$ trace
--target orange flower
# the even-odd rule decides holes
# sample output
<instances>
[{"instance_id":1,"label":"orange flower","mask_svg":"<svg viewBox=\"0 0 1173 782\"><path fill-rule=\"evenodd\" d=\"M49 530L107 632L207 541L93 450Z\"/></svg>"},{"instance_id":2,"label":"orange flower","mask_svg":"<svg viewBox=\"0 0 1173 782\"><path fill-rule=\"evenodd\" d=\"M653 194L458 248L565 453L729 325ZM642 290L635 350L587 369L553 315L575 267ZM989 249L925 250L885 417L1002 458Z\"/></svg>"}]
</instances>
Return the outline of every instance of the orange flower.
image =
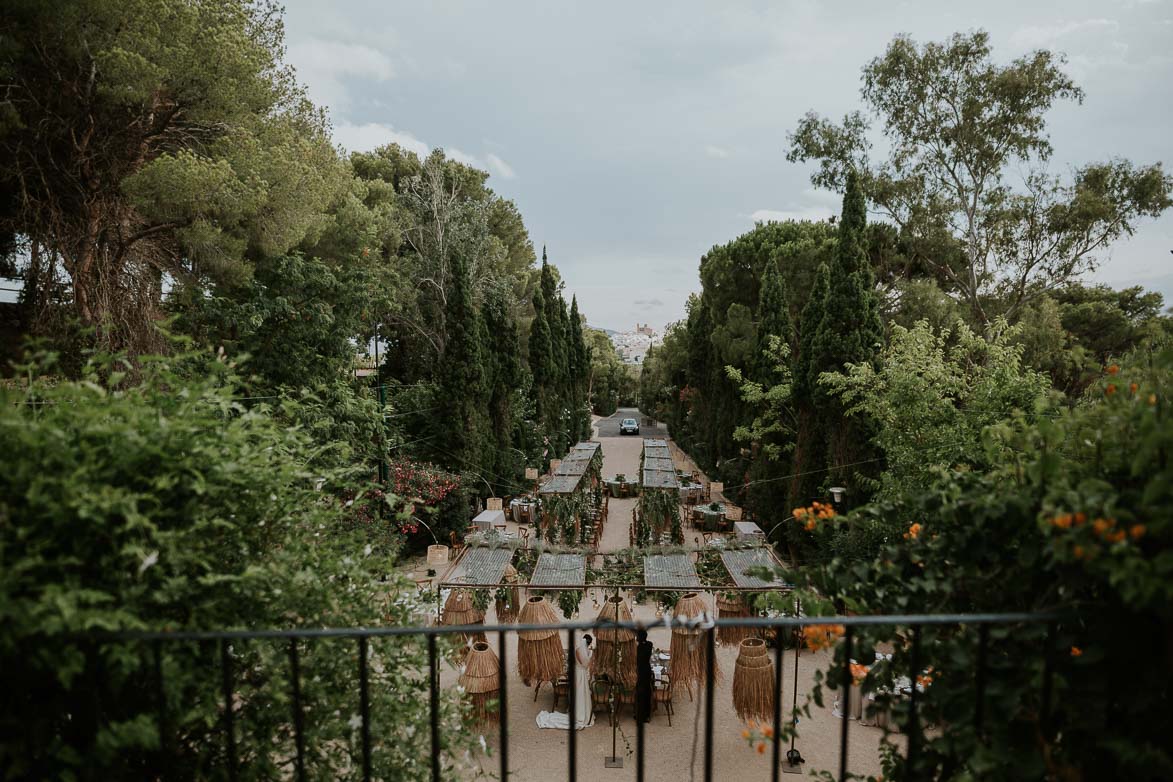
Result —
<instances>
[{"instance_id":1,"label":"orange flower","mask_svg":"<svg viewBox=\"0 0 1173 782\"><path fill-rule=\"evenodd\" d=\"M1072 646L1070 651L1071 657L1077 657L1081 656L1083 652L1081 648L1077 646Z\"/></svg>"},{"instance_id":2,"label":"orange flower","mask_svg":"<svg viewBox=\"0 0 1173 782\"><path fill-rule=\"evenodd\" d=\"M1111 527L1112 525L1109 521L1103 518L1096 518L1093 523L1093 530L1097 536L1103 537Z\"/></svg>"},{"instance_id":3,"label":"orange flower","mask_svg":"<svg viewBox=\"0 0 1173 782\"><path fill-rule=\"evenodd\" d=\"M1080 545L1075 545L1073 548L1073 556L1077 559L1083 559L1085 555L1085 549Z\"/></svg>"},{"instance_id":4,"label":"orange flower","mask_svg":"<svg viewBox=\"0 0 1173 782\"><path fill-rule=\"evenodd\" d=\"M1106 540L1113 543L1121 542L1125 539L1126 535L1125 530L1117 530L1117 531L1106 536Z\"/></svg>"},{"instance_id":5,"label":"orange flower","mask_svg":"<svg viewBox=\"0 0 1173 782\"><path fill-rule=\"evenodd\" d=\"M866 665L855 663L849 665L854 682L857 684L863 681L866 677L868 673L868 668Z\"/></svg>"},{"instance_id":6,"label":"orange flower","mask_svg":"<svg viewBox=\"0 0 1173 782\"><path fill-rule=\"evenodd\" d=\"M1107 373L1114 376L1114 375L1118 374L1120 367L1116 364L1112 364L1107 367Z\"/></svg>"},{"instance_id":7,"label":"orange flower","mask_svg":"<svg viewBox=\"0 0 1173 782\"><path fill-rule=\"evenodd\" d=\"M1087 518L1086 514L1083 512L1076 512L1073 517L1075 526L1082 526L1086 522Z\"/></svg>"},{"instance_id":8,"label":"orange flower","mask_svg":"<svg viewBox=\"0 0 1173 782\"><path fill-rule=\"evenodd\" d=\"M1135 541L1140 539L1145 534L1146 530L1145 525L1141 524L1135 524L1130 527L1129 532L1130 537Z\"/></svg>"},{"instance_id":9,"label":"orange flower","mask_svg":"<svg viewBox=\"0 0 1173 782\"><path fill-rule=\"evenodd\" d=\"M772 738L774 734L773 726L768 726L763 727L762 732L764 736L768 738Z\"/></svg>"},{"instance_id":10,"label":"orange flower","mask_svg":"<svg viewBox=\"0 0 1173 782\"><path fill-rule=\"evenodd\" d=\"M843 625L821 625L804 628L804 639L808 648L813 651L817 651L828 648L834 645L836 639L844 634L845 630Z\"/></svg>"},{"instance_id":11,"label":"orange flower","mask_svg":"<svg viewBox=\"0 0 1173 782\"><path fill-rule=\"evenodd\" d=\"M807 515L807 509L799 507L792 510L792 514L796 519L800 519Z\"/></svg>"},{"instance_id":12,"label":"orange flower","mask_svg":"<svg viewBox=\"0 0 1173 782\"><path fill-rule=\"evenodd\" d=\"M1062 514L1055 517L1051 520L1052 525L1060 529L1069 529L1072 524L1073 518L1072 514Z\"/></svg>"},{"instance_id":13,"label":"orange flower","mask_svg":"<svg viewBox=\"0 0 1173 782\"><path fill-rule=\"evenodd\" d=\"M758 754L764 754L766 749L766 744L763 742L759 742L757 745L756 750Z\"/></svg>"},{"instance_id":14,"label":"orange flower","mask_svg":"<svg viewBox=\"0 0 1173 782\"><path fill-rule=\"evenodd\" d=\"M1113 383L1109 383L1105 389L1105 395L1109 396L1113 395L1117 389L1116 385Z\"/></svg>"},{"instance_id":15,"label":"orange flower","mask_svg":"<svg viewBox=\"0 0 1173 782\"><path fill-rule=\"evenodd\" d=\"M747 740L749 739L751 734L749 730L747 729L743 729L741 733L743 739Z\"/></svg>"},{"instance_id":16,"label":"orange flower","mask_svg":"<svg viewBox=\"0 0 1173 782\"><path fill-rule=\"evenodd\" d=\"M1130 394L1134 395L1138 392L1139 387L1138 383L1132 382L1129 387Z\"/></svg>"},{"instance_id":17,"label":"orange flower","mask_svg":"<svg viewBox=\"0 0 1173 782\"><path fill-rule=\"evenodd\" d=\"M914 523L909 528L908 532L904 536L905 539L917 539L920 533L922 528L919 523Z\"/></svg>"}]
</instances>

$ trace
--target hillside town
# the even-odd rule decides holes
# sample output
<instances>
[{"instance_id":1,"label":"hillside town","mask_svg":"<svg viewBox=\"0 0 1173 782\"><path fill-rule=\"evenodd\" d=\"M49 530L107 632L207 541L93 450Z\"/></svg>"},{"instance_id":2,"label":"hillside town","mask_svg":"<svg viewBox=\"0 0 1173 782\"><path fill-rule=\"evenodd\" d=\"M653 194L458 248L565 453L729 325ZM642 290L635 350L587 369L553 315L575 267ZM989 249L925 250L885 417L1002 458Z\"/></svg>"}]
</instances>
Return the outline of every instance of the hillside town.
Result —
<instances>
[{"instance_id":1,"label":"hillside town","mask_svg":"<svg viewBox=\"0 0 1173 782\"><path fill-rule=\"evenodd\" d=\"M633 330L621 332L606 331L626 365L641 365L645 356L650 348L661 344L663 336L646 324L637 323Z\"/></svg>"}]
</instances>

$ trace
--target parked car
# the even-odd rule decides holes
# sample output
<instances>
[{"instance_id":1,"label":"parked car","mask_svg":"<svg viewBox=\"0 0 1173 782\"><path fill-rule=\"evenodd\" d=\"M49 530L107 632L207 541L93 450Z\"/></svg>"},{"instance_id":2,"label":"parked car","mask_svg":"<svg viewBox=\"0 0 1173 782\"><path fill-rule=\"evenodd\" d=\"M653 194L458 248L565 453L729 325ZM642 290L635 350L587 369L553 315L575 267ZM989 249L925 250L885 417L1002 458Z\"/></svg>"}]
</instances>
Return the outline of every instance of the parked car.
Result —
<instances>
[{"instance_id":1,"label":"parked car","mask_svg":"<svg viewBox=\"0 0 1173 782\"><path fill-rule=\"evenodd\" d=\"M620 428L620 435L630 434L637 435L641 434L638 422L633 418L626 418L621 421Z\"/></svg>"}]
</instances>

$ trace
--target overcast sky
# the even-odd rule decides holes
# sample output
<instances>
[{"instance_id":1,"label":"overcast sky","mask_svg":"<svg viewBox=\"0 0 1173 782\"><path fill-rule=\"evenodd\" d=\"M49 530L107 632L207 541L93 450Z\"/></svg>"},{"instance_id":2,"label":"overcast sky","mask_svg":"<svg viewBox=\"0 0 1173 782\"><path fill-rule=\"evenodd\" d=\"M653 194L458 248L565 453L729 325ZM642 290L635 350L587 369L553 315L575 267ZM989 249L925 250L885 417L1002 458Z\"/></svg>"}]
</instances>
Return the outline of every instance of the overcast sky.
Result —
<instances>
[{"instance_id":1,"label":"overcast sky","mask_svg":"<svg viewBox=\"0 0 1173 782\"><path fill-rule=\"evenodd\" d=\"M622 330L644 321L658 328L683 316L687 294L698 289L697 266L703 252L752 228L755 219L826 216L838 210L838 195L811 190L808 167L785 161L786 135L809 108L836 118L859 106L860 69L900 32L919 40L941 40L957 30L988 29L1000 61L1043 46L1067 53L1069 71L1088 94L1083 106L1064 104L1050 115L1054 171L1116 156L1173 166L1173 0L911 2L616 3L508 2L387 2L383 0L286 0L288 57L318 103L329 106L336 142L349 150L366 150L393 141L422 153L433 147L492 172L491 187L519 205L536 247L545 244L591 324ZM1118 242L1097 278L1115 284L1146 282L1173 300L1173 215L1141 224L1133 239Z\"/></svg>"}]
</instances>

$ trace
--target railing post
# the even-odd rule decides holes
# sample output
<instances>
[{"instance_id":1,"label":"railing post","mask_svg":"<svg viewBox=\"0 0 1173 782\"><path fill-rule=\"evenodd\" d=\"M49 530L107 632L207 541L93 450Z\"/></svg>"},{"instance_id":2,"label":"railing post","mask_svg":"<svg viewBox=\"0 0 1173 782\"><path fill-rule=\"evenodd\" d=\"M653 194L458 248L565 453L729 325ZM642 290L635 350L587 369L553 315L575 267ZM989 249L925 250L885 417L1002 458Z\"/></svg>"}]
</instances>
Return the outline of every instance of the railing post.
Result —
<instances>
[{"instance_id":1,"label":"railing post","mask_svg":"<svg viewBox=\"0 0 1173 782\"><path fill-rule=\"evenodd\" d=\"M498 698L499 724L500 732L499 736L500 776L501 782L507 782L509 773L508 749L509 745L508 724L507 677L506 652L506 631L498 631L498 676L499 684Z\"/></svg>"},{"instance_id":2,"label":"railing post","mask_svg":"<svg viewBox=\"0 0 1173 782\"><path fill-rule=\"evenodd\" d=\"M908 730L907 779L916 779L918 775L916 767L918 758L920 741L918 713L918 692L917 685L921 664L921 625L915 625L912 630L911 671L911 688L909 710Z\"/></svg>"},{"instance_id":3,"label":"railing post","mask_svg":"<svg viewBox=\"0 0 1173 782\"><path fill-rule=\"evenodd\" d=\"M987 658L989 637L989 625L984 623L979 626L979 633L975 679L975 710L974 725L976 736L979 741L983 732Z\"/></svg>"},{"instance_id":4,"label":"railing post","mask_svg":"<svg viewBox=\"0 0 1173 782\"><path fill-rule=\"evenodd\" d=\"M368 638L364 635L360 635L358 639L360 699L362 763L364 782L370 782L372 774L369 703L368 656Z\"/></svg>"},{"instance_id":5,"label":"railing post","mask_svg":"<svg viewBox=\"0 0 1173 782\"><path fill-rule=\"evenodd\" d=\"M849 625L845 627L841 706L841 720L840 772L839 776L840 782L847 782L848 776L848 744L850 713L850 697L853 684L853 678L851 670L851 659L853 635L853 627Z\"/></svg>"},{"instance_id":6,"label":"railing post","mask_svg":"<svg viewBox=\"0 0 1173 782\"><path fill-rule=\"evenodd\" d=\"M711 627L706 631L706 644L707 648L706 661L706 669L705 736L705 756L704 779L709 782L713 779L713 728L715 688L713 683L715 676L715 628Z\"/></svg>"},{"instance_id":7,"label":"railing post","mask_svg":"<svg viewBox=\"0 0 1173 782\"><path fill-rule=\"evenodd\" d=\"M166 777L169 766L167 756L168 745L166 696L162 660L162 640L154 640L152 644L152 658L153 678L156 696L157 713L156 717L159 742L159 753L160 757L159 772L161 777Z\"/></svg>"},{"instance_id":8,"label":"railing post","mask_svg":"<svg viewBox=\"0 0 1173 782\"><path fill-rule=\"evenodd\" d=\"M1048 623L1044 641L1044 660L1042 700L1040 715L1040 723L1044 740L1049 740L1051 736L1051 707L1054 671L1052 649L1056 632L1055 623Z\"/></svg>"},{"instance_id":9,"label":"railing post","mask_svg":"<svg viewBox=\"0 0 1173 782\"><path fill-rule=\"evenodd\" d=\"M775 670L773 724L774 738L772 753L772 767L771 778L772 782L779 782L781 759L781 700L783 696L783 651L782 634L779 627L775 626L774 630L775 642Z\"/></svg>"},{"instance_id":10,"label":"railing post","mask_svg":"<svg viewBox=\"0 0 1173 782\"><path fill-rule=\"evenodd\" d=\"M441 774L439 728L439 701L436 637L434 631L427 634L429 663L430 717L430 724L432 759L432 782L440 782Z\"/></svg>"},{"instance_id":11,"label":"railing post","mask_svg":"<svg viewBox=\"0 0 1173 782\"><path fill-rule=\"evenodd\" d=\"M305 782L305 771L304 752L305 748L304 735L304 716L302 702L300 682L300 667L298 643L297 638L290 638L288 652L290 667L292 710L296 755L295 762L296 779L300 782Z\"/></svg>"},{"instance_id":12,"label":"railing post","mask_svg":"<svg viewBox=\"0 0 1173 782\"><path fill-rule=\"evenodd\" d=\"M577 776L577 748L576 689L575 685L576 667L575 631L569 628L568 633L569 646L568 655L568 709L569 715L568 756L568 782L576 782Z\"/></svg>"},{"instance_id":13,"label":"railing post","mask_svg":"<svg viewBox=\"0 0 1173 782\"><path fill-rule=\"evenodd\" d=\"M222 693L224 701L225 747L228 765L228 778L233 782L237 779L237 751L234 728L233 673L228 639L222 638L220 642L220 649L222 684Z\"/></svg>"}]
</instances>

